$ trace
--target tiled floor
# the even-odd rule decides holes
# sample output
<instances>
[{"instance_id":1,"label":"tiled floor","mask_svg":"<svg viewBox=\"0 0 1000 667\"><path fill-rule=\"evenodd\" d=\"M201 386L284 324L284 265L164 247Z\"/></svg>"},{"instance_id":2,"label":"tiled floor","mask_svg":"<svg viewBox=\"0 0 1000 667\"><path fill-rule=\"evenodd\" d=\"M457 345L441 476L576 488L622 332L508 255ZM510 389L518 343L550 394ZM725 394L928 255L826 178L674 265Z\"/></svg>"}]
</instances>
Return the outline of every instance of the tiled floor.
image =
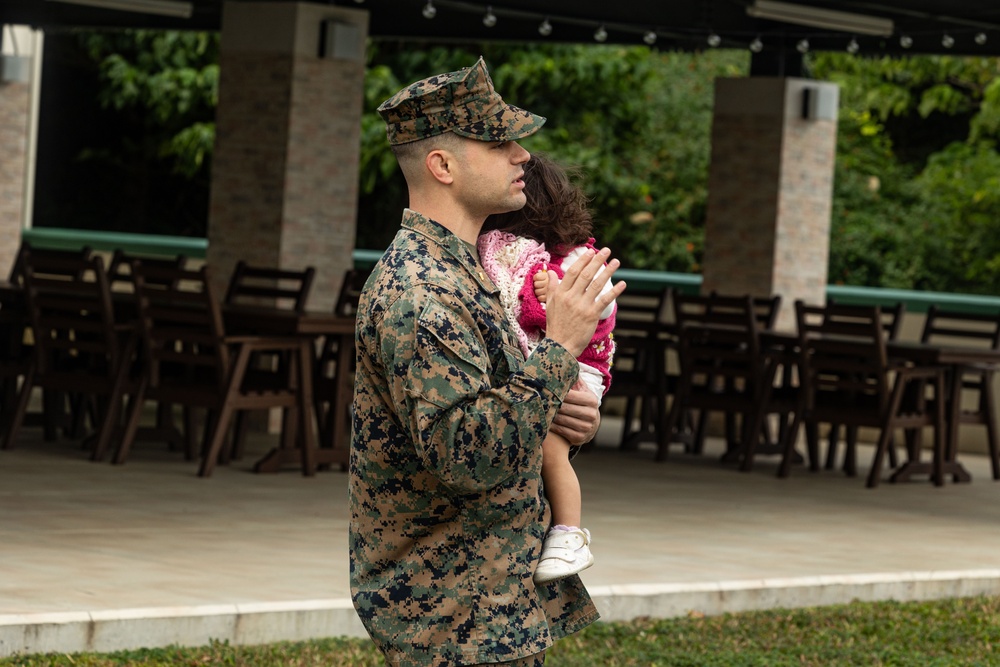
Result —
<instances>
[{"instance_id":1,"label":"tiled floor","mask_svg":"<svg viewBox=\"0 0 1000 667\"><path fill-rule=\"evenodd\" d=\"M195 465L153 443L141 444L125 466L92 463L71 444L30 442L0 455L0 613L348 597L346 474L335 470L306 479L293 469L267 476L249 472L254 453L205 479L195 477ZM604 446L575 459L585 494L585 523L593 534L596 565L583 576L590 586L710 581L897 571L988 568L1000 562L1000 484L991 480L985 460L963 456L974 477L973 483L935 488L925 480L866 489L862 478L849 479L834 470L815 474L797 468L788 480L775 479L773 462L763 459L749 475L720 465L711 457L692 458L678 453L664 463L653 463L651 450L625 455Z\"/></svg>"},{"instance_id":2,"label":"tiled floor","mask_svg":"<svg viewBox=\"0 0 1000 667\"><path fill-rule=\"evenodd\" d=\"M195 464L155 443L139 443L126 466L91 462L72 444L24 440L19 447L0 454L0 615L348 599L346 473L332 470L307 479L294 469L266 476L250 473L252 461L268 444L261 441L245 460L218 469L210 479L197 478ZM653 463L651 449L625 455L605 444L575 459L584 491L585 525L592 531L596 564L583 577L593 591L624 590L630 585L663 586L790 578L992 569L1000 559L1000 483L991 480L983 457L963 455L974 482L937 488L924 480L865 489L863 476L851 479L836 471L811 473L799 467L784 481L774 477L776 461L761 459L752 474L721 466L714 456L692 457L677 453L664 463Z\"/></svg>"}]
</instances>

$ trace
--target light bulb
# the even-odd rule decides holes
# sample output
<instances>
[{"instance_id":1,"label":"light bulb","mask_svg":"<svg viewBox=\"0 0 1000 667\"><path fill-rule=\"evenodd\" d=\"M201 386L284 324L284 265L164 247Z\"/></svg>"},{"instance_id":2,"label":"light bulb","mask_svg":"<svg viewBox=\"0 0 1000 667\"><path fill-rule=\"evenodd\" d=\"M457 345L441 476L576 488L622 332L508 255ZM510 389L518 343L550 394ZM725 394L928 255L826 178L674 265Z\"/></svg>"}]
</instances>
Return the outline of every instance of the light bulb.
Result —
<instances>
[{"instance_id":1,"label":"light bulb","mask_svg":"<svg viewBox=\"0 0 1000 667\"><path fill-rule=\"evenodd\" d=\"M709 46L713 48L718 47L721 43L721 37L717 34L713 32L709 34L707 38L707 42Z\"/></svg>"},{"instance_id":2,"label":"light bulb","mask_svg":"<svg viewBox=\"0 0 1000 667\"><path fill-rule=\"evenodd\" d=\"M980 32L975 35L974 40L976 44L981 46L986 44L988 40L986 33Z\"/></svg>"},{"instance_id":3,"label":"light bulb","mask_svg":"<svg viewBox=\"0 0 1000 667\"><path fill-rule=\"evenodd\" d=\"M908 35L903 34L900 38L900 46L907 49L911 47L913 43L913 39Z\"/></svg>"},{"instance_id":4,"label":"light bulb","mask_svg":"<svg viewBox=\"0 0 1000 667\"><path fill-rule=\"evenodd\" d=\"M859 44L855 38L852 38L848 44L846 48L847 52L851 54L857 54L860 48Z\"/></svg>"},{"instance_id":5,"label":"light bulb","mask_svg":"<svg viewBox=\"0 0 1000 667\"><path fill-rule=\"evenodd\" d=\"M763 42L758 35L749 45L749 50L754 53L760 53L763 49Z\"/></svg>"},{"instance_id":6,"label":"light bulb","mask_svg":"<svg viewBox=\"0 0 1000 667\"><path fill-rule=\"evenodd\" d=\"M424 6L422 10L422 14L424 18L428 19L432 19L436 16L437 10L433 5L432 0L428 0Z\"/></svg>"},{"instance_id":7,"label":"light bulb","mask_svg":"<svg viewBox=\"0 0 1000 667\"><path fill-rule=\"evenodd\" d=\"M543 36L548 36L553 32L553 27L547 18L539 25L538 30L539 34Z\"/></svg>"},{"instance_id":8,"label":"light bulb","mask_svg":"<svg viewBox=\"0 0 1000 667\"><path fill-rule=\"evenodd\" d=\"M797 43L796 48L800 53L804 54L809 51L809 43L807 39L802 39Z\"/></svg>"},{"instance_id":9,"label":"light bulb","mask_svg":"<svg viewBox=\"0 0 1000 667\"><path fill-rule=\"evenodd\" d=\"M492 7L488 5L486 13L483 18L483 25L489 28L491 28L495 26L497 22L497 17L492 11Z\"/></svg>"},{"instance_id":10,"label":"light bulb","mask_svg":"<svg viewBox=\"0 0 1000 667\"><path fill-rule=\"evenodd\" d=\"M950 34L945 33L942 38L941 44L945 48L951 48L954 44L954 39Z\"/></svg>"},{"instance_id":11,"label":"light bulb","mask_svg":"<svg viewBox=\"0 0 1000 667\"><path fill-rule=\"evenodd\" d=\"M654 30L649 30L644 34L643 39L644 43L648 45L653 45L657 40L657 35Z\"/></svg>"},{"instance_id":12,"label":"light bulb","mask_svg":"<svg viewBox=\"0 0 1000 667\"><path fill-rule=\"evenodd\" d=\"M606 41L608 37L608 34L604 25L603 24L594 32L594 40L602 43Z\"/></svg>"}]
</instances>

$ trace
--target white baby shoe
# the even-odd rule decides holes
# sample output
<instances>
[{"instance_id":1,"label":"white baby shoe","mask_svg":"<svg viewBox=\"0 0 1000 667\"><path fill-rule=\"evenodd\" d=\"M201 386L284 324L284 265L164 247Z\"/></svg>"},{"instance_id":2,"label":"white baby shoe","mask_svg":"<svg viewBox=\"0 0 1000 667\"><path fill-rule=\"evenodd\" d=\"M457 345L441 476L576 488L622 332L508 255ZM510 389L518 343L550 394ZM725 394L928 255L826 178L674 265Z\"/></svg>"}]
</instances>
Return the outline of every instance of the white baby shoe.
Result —
<instances>
[{"instance_id":1,"label":"white baby shoe","mask_svg":"<svg viewBox=\"0 0 1000 667\"><path fill-rule=\"evenodd\" d=\"M563 578L580 572L594 564L594 558L589 547L591 539L589 530L571 526L569 529L555 528L550 529L544 541L541 557L533 577L534 583L543 583Z\"/></svg>"}]
</instances>

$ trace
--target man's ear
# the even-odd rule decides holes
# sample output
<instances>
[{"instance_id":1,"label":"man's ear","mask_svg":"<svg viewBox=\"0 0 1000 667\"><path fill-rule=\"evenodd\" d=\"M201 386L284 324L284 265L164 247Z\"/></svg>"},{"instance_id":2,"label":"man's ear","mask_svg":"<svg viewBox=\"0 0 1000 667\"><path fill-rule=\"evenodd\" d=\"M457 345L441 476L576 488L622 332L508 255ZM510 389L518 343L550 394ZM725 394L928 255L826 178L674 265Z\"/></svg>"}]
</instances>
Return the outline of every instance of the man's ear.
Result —
<instances>
[{"instance_id":1,"label":"man's ear","mask_svg":"<svg viewBox=\"0 0 1000 667\"><path fill-rule=\"evenodd\" d=\"M438 181L444 184L449 184L453 182L454 178L453 170L456 167L455 156L448 151L443 149L435 149L428 153L425 159L425 165L431 175Z\"/></svg>"}]
</instances>

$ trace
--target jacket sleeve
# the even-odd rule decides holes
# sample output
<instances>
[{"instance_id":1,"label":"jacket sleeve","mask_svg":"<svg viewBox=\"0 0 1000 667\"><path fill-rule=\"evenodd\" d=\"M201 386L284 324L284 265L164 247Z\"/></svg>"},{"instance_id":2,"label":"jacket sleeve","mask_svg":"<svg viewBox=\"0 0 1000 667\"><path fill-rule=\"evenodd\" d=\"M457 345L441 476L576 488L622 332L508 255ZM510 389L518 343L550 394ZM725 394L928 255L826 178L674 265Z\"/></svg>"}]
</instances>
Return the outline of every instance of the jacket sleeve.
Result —
<instances>
[{"instance_id":1,"label":"jacket sleeve","mask_svg":"<svg viewBox=\"0 0 1000 667\"><path fill-rule=\"evenodd\" d=\"M394 303L387 312L382 329L397 332L393 338L382 340L381 353L386 367L399 381L391 383L392 401L400 409L400 417L426 467L457 493L476 493L499 485L513 475L539 470L541 462L541 443L565 395L576 379L579 365L565 347L545 338L526 362L516 343L491 350L460 296L416 290Z\"/></svg>"}]
</instances>

